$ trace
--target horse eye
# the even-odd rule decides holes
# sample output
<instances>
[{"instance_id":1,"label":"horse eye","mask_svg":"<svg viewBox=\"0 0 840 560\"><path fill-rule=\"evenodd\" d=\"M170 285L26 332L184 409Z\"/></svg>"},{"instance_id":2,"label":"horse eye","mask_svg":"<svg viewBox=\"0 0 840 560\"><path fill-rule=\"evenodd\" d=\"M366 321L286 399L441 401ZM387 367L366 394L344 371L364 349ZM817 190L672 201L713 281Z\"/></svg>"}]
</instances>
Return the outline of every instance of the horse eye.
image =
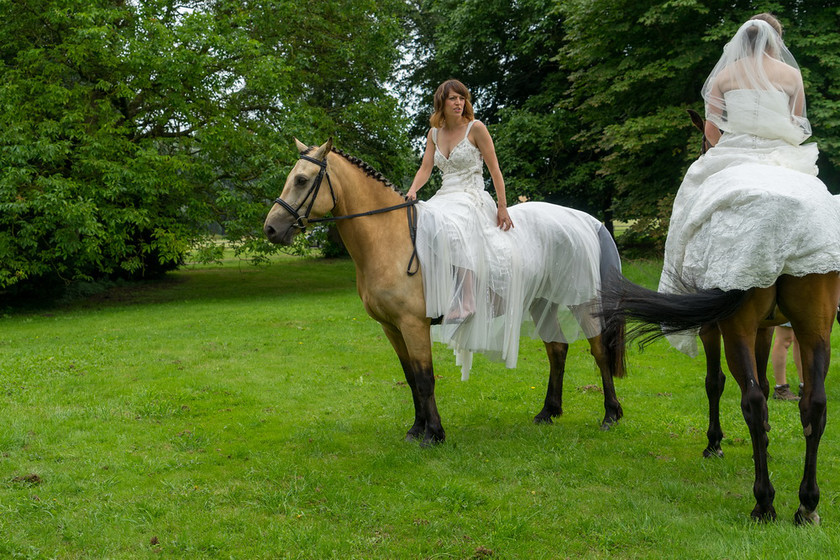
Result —
<instances>
[{"instance_id":1,"label":"horse eye","mask_svg":"<svg viewBox=\"0 0 840 560\"><path fill-rule=\"evenodd\" d=\"M301 186L306 185L309 179L307 176L303 175L298 175L295 179L295 183L297 186Z\"/></svg>"}]
</instances>

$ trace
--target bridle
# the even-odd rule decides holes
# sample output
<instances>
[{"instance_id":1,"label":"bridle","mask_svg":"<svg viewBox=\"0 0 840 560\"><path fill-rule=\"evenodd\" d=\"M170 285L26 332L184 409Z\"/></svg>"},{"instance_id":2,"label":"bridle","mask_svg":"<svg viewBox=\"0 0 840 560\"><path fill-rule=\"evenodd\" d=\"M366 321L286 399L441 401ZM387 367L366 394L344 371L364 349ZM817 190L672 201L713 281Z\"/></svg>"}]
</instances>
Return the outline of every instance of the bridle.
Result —
<instances>
[{"instance_id":1,"label":"bridle","mask_svg":"<svg viewBox=\"0 0 840 560\"><path fill-rule=\"evenodd\" d=\"M316 200L324 177L326 176L331 195L333 202L333 210L338 203L331 182L329 175L326 171L327 164L326 158L322 161L301 153L299 158L318 165L320 169L312 185L298 206L294 208L280 197L276 198L274 202L282 207L294 217L294 223L290 226L300 229L303 234L306 230L307 223L313 223L330 220L326 218L316 219L310 219L309 216ZM311 195L311 199L302 217L299 212Z\"/></svg>"},{"instance_id":2,"label":"bridle","mask_svg":"<svg viewBox=\"0 0 840 560\"><path fill-rule=\"evenodd\" d=\"M410 235L413 251L406 271L409 276L415 275L419 269L419 263L417 259L416 242L417 222L416 199L406 201L400 204L383 208L355 214L317 218L310 218L309 216L319 193L324 177L326 178L333 204L331 211L335 209L337 200L327 168L326 156L323 161L309 156L305 153L300 153L299 158L318 165L320 169L309 190L295 209L280 197L273 200L290 214L294 220L290 227L299 229L301 233L305 233L308 224L330 222L385 213L402 208L406 208ZM309 202L302 216L299 211L306 205L308 199Z\"/></svg>"}]
</instances>

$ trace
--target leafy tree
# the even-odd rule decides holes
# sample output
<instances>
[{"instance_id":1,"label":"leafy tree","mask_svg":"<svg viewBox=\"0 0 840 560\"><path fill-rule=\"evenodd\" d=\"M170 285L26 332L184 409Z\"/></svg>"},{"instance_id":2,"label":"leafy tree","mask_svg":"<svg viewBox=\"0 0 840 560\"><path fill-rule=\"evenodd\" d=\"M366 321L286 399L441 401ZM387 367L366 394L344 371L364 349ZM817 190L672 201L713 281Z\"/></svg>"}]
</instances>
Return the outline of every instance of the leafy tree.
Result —
<instances>
[{"instance_id":1,"label":"leafy tree","mask_svg":"<svg viewBox=\"0 0 840 560\"><path fill-rule=\"evenodd\" d=\"M623 220L640 219L639 226L663 241L673 196L689 163L697 156L698 138L686 117L686 109L704 110L699 91L725 44L741 23L757 12L768 11L778 15L787 28L786 41L801 63L815 135L826 155L825 173L831 175L837 167L837 97L839 82L837 47L838 8L829 8L822 2L799 1L790 3L698 1L690 0L641 2L625 0L564 0L556 5L565 18L566 40L559 56L562 68L570 72L572 87L563 103L579 121L581 148L595 156L597 163L588 174L592 180L605 179L612 190L616 216Z\"/></svg>"},{"instance_id":2,"label":"leafy tree","mask_svg":"<svg viewBox=\"0 0 840 560\"><path fill-rule=\"evenodd\" d=\"M296 158L292 135L315 144L332 135L340 147L368 160L386 173L403 173L411 160L398 101L383 87L394 67L393 51L403 32L399 22L402 2L350 0L310 4L305 11L292 1L172 0L0 0L0 74L0 124L5 132L0 140L0 289L32 283L149 275L177 266L191 246L209 236L209 225L218 223L241 250L269 251L259 232L268 201L279 193L284 176Z\"/></svg>"},{"instance_id":3,"label":"leafy tree","mask_svg":"<svg viewBox=\"0 0 840 560\"><path fill-rule=\"evenodd\" d=\"M509 193L548 200L590 211L611 225L612 219L636 221L636 229L657 241L663 241L673 196L687 167L698 154L700 137L687 118L686 109L704 110L699 90L725 44L742 22L755 13L768 10L780 16L787 29L786 40L803 67L810 116L823 154L820 170L830 185L837 176L838 74L838 9L823 2L800 0L792 3L706 0L520 0L516 2L465 0L415 0L411 5L411 51L414 56L406 82L421 110L412 132L415 137L424 136L433 88L447 77L458 77L473 90L478 116L491 126Z\"/></svg>"}]
</instances>

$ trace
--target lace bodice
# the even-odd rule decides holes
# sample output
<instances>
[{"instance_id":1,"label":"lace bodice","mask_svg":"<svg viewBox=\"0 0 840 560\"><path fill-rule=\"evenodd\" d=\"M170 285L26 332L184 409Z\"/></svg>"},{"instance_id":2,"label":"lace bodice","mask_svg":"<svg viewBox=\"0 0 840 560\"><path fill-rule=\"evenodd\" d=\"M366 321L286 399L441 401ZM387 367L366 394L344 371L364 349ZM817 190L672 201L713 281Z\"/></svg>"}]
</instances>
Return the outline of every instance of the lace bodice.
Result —
<instances>
[{"instance_id":1,"label":"lace bodice","mask_svg":"<svg viewBox=\"0 0 840 560\"><path fill-rule=\"evenodd\" d=\"M453 147L448 158L438 149L437 139L438 129L433 129L433 139L435 146L435 151L434 160L435 164L441 171L444 181L451 175L455 175L459 176L473 174L481 175L483 168L483 159L480 150L468 140L468 136L471 128L475 121L470 121L465 134L461 141Z\"/></svg>"}]
</instances>

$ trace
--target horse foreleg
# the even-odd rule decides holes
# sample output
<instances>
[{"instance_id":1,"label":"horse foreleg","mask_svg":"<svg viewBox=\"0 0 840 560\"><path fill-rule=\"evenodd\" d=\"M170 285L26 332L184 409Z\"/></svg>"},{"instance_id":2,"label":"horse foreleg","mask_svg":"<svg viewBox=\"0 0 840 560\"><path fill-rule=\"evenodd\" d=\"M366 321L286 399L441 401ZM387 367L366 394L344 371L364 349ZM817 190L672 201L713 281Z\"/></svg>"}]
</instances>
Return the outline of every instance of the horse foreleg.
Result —
<instances>
[{"instance_id":1,"label":"horse foreleg","mask_svg":"<svg viewBox=\"0 0 840 560\"><path fill-rule=\"evenodd\" d=\"M617 398L609 356L601 335L597 335L588 339L590 346L590 351L596 362L601 374L604 396L605 415L601 425L602 430L607 430L623 416L623 410Z\"/></svg>"},{"instance_id":2,"label":"horse foreleg","mask_svg":"<svg viewBox=\"0 0 840 560\"><path fill-rule=\"evenodd\" d=\"M724 434L720 423L720 399L724 389L726 379L721 367L721 351L720 332L716 324L712 325L706 325L701 329L699 334L706 358L706 371L705 386L709 408L709 423L707 431L708 444L703 453L704 457L723 457L723 452L721 448L721 442Z\"/></svg>"},{"instance_id":3,"label":"horse foreleg","mask_svg":"<svg viewBox=\"0 0 840 560\"><path fill-rule=\"evenodd\" d=\"M552 417L562 415L562 396L565 365L568 349L568 344L561 342L544 342L549 361L550 367L549 377L546 395L543 408L534 418L534 423L552 423Z\"/></svg>"},{"instance_id":4,"label":"horse foreleg","mask_svg":"<svg viewBox=\"0 0 840 560\"><path fill-rule=\"evenodd\" d=\"M826 423L827 398L824 383L828 368L830 353L830 341L826 338L815 344L803 336L798 338L802 354L802 366L804 381L803 394L799 404L801 421L806 442L806 450L804 472L799 491L800 505L795 515L795 522L799 524L808 523L819 524L820 518L816 512L820 497L820 491L816 480L818 449Z\"/></svg>"},{"instance_id":5,"label":"horse foreleg","mask_svg":"<svg viewBox=\"0 0 840 560\"><path fill-rule=\"evenodd\" d=\"M402 331L393 326L383 324L383 329L398 356L404 372L407 383L411 389L415 412L415 421L406 434L406 440L422 439L424 445L445 441L445 434L437 408L434 391L435 383L431 351L431 342L428 324L412 330L409 336L405 336Z\"/></svg>"}]
</instances>

